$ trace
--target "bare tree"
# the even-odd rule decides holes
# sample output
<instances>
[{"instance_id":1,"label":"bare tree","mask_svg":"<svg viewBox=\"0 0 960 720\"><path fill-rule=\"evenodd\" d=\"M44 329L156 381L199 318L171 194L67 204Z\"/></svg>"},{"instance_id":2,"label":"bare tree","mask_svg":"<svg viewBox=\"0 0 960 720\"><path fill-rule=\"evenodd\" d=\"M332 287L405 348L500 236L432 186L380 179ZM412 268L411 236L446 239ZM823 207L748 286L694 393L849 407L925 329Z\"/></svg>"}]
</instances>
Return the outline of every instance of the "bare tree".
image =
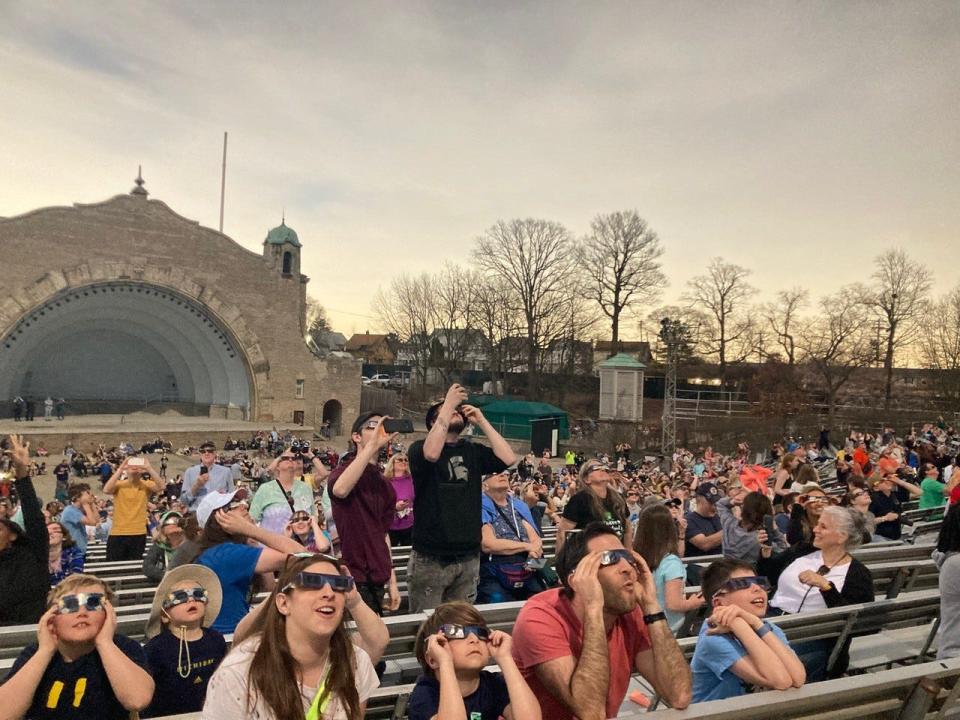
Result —
<instances>
[{"instance_id":1,"label":"bare tree","mask_svg":"<svg viewBox=\"0 0 960 720\"><path fill-rule=\"evenodd\" d=\"M523 330L523 319L522 312L512 288L504 279L495 277L480 277L476 283L473 301L473 311L476 324L486 340L491 372L501 378L513 367L517 359L512 356L513 343L511 339L518 337Z\"/></svg>"},{"instance_id":2,"label":"bare tree","mask_svg":"<svg viewBox=\"0 0 960 720\"><path fill-rule=\"evenodd\" d=\"M701 310L692 306L666 305L657 308L649 313L645 322L645 327L656 328L656 333L660 333L661 321L666 318L679 321L687 327L689 342L684 342L679 349L679 357L682 363L688 363L695 360L702 363L702 358L698 357L700 330L710 322L710 318ZM658 334L649 339L651 350L658 347Z\"/></svg>"},{"instance_id":3,"label":"bare tree","mask_svg":"<svg viewBox=\"0 0 960 720\"><path fill-rule=\"evenodd\" d=\"M682 300L695 309L702 311L709 319L708 324L700 329L700 348L705 355L716 358L722 380L726 380L727 367L731 363L740 362L748 357L753 348L754 326L747 306L754 289L747 280L751 271L741 266L725 262L718 257L712 260L705 274L692 278L688 283L688 289L682 296Z\"/></svg>"},{"instance_id":4,"label":"bare tree","mask_svg":"<svg viewBox=\"0 0 960 720\"><path fill-rule=\"evenodd\" d=\"M425 383L430 354L430 338L436 326L434 306L434 282L430 275L424 273L417 276L401 275L394 278L387 290L379 289L374 297L373 309L388 332L395 334L410 348L419 384Z\"/></svg>"},{"instance_id":5,"label":"bare tree","mask_svg":"<svg viewBox=\"0 0 960 720\"><path fill-rule=\"evenodd\" d=\"M798 328L800 311L807 305L809 294L808 290L798 287L794 287L787 290L783 290L777 293L776 300L763 306L762 311L766 329L770 331L775 344L783 351L787 365L794 366L796 359L796 335ZM769 354L768 347L764 346L763 339L767 337L766 333L761 331L758 347L763 355Z\"/></svg>"},{"instance_id":6,"label":"bare tree","mask_svg":"<svg viewBox=\"0 0 960 720\"><path fill-rule=\"evenodd\" d=\"M634 302L653 302L667 283L658 261L664 252L657 235L636 211L631 210L597 216L591 223L591 233L584 238L578 256L591 281L590 296L611 321L611 337L614 353L618 341L621 316Z\"/></svg>"},{"instance_id":7,"label":"bare tree","mask_svg":"<svg viewBox=\"0 0 960 720\"><path fill-rule=\"evenodd\" d=\"M326 344L323 338L324 334L332 329L325 309L316 298L307 295L306 299L304 317L304 338L308 346L315 354L322 355L326 353Z\"/></svg>"},{"instance_id":8,"label":"bare tree","mask_svg":"<svg viewBox=\"0 0 960 720\"><path fill-rule=\"evenodd\" d=\"M960 396L960 284L951 291L929 305L922 315L919 343L921 361L925 367L937 370L937 382L943 395L955 400Z\"/></svg>"},{"instance_id":9,"label":"bare tree","mask_svg":"<svg viewBox=\"0 0 960 720\"><path fill-rule=\"evenodd\" d=\"M805 325L800 333L798 345L801 351L801 360L818 379L823 389L827 405L829 422L832 427L839 390L847 383L857 370L868 365L872 356L868 336L867 325L868 311L862 300L861 292L857 288L847 287L832 296L821 299L819 316Z\"/></svg>"},{"instance_id":10,"label":"bare tree","mask_svg":"<svg viewBox=\"0 0 960 720\"><path fill-rule=\"evenodd\" d=\"M960 284L938 300L930 304L923 314L919 343L922 361L926 367L939 370L960 370Z\"/></svg>"},{"instance_id":11,"label":"bare tree","mask_svg":"<svg viewBox=\"0 0 960 720\"><path fill-rule=\"evenodd\" d=\"M922 264L912 261L902 249L891 249L876 258L876 269L871 277L876 281L868 300L874 313L886 326L883 342L885 349L883 360L885 371L885 392L884 407L889 408L892 395L892 377L896 353L915 340L919 329L918 320L930 288L929 271Z\"/></svg>"},{"instance_id":12,"label":"bare tree","mask_svg":"<svg viewBox=\"0 0 960 720\"><path fill-rule=\"evenodd\" d=\"M489 275L503 279L512 289L522 310L526 327L528 396L535 399L539 393L539 353L543 345L546 325L562 309L570 288L574 267L575 252L569 231L559 223L536 219L516 219L508 222L499 221L478 238L473 254L474 262Z\"/></svg>"}]
</instances>

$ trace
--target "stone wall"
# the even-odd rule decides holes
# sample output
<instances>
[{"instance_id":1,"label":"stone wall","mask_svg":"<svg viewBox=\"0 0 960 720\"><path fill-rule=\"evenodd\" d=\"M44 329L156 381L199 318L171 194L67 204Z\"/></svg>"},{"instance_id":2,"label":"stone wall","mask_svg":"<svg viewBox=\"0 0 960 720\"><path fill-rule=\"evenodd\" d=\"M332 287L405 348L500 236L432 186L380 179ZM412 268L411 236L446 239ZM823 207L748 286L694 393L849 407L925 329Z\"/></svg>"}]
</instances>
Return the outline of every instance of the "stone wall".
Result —
<instances>
[{"instance_id":1,"label":"stone wall","mask_svg":"<svg viewBox=\"0 0 960 720\"><path fill-rule=\"evenodd\" d=\"M304 344L302 324L306 277L298 274L285 275L275 269L260 255L245 249L229 237L176 214L162 202L133 194L118 196L104 203L40 209L15 218L0 220L0 245L3 249L4 270L0 277L0 339L32 312L64 291L112 281L132 282L174 291L201 305L229 333L243 357L251 383L251 421L293 422L295 412L303 414L305 424L318 424L324 402L334 398L342 404L344 417L355 416L360 406L360 362L346 359L320 360ZM17 389L2 388L0 400L9 400ZM303 397L297 397L298 380L303 380ZM0 345L0 363L4 362L4 348Z\"/></svg>"}]
</instances>

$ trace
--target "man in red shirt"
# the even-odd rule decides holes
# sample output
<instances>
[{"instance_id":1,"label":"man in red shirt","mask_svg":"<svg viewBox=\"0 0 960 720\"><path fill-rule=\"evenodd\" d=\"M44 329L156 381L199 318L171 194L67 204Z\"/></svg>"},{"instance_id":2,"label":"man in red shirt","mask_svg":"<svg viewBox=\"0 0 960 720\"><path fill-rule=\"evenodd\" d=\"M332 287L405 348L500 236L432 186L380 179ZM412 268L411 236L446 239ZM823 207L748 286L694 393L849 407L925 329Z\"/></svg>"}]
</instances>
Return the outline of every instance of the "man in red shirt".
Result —
<instances>
[{"instance_id":1,"label":"man in red shirt","mask_svg":"<svg viewBox=\"0 0 960 720\"><path fill-rule=\"evenodd\" d=\"M641 556L625 548L613 530L602 523L591 523L581 532L571 535L559 554L555 565L564 587L543 592L528 600L518 615L513 634L513 653L517 664L540 703L543 717L553 720L601 720L616 716L625 696L632 672L639 672L671 707L683 709L691 702L692 686L690 670L658 604L653 576Z\"/></svg>"}]
</instances>

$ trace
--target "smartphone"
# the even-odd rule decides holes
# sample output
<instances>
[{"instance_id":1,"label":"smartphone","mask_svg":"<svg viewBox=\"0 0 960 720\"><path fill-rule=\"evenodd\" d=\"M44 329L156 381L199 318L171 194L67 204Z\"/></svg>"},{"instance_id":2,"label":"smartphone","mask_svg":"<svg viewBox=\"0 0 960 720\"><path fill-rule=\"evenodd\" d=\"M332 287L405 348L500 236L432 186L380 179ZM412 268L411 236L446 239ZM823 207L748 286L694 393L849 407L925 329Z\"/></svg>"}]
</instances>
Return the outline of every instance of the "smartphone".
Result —
<instances>
[{"instance_id":1,"label":"smartphone","mask_svg":"<svg viewBox=\"0 0 960 720\"><path fill-rule=\"evenodd\" d=\"M389 418L383 421L382 427L387 434L397 433L406 434L415 432L412 420L408 418Z\"/></svg>"},{"instance_id":2,"label":"smartphone","mask_svg":"<svg viewBox=\"0 0 960 720\"><path fill-rule=\"evenodd\" d=\"M136 466L140 467L145 466L145 461L143 458L135 457L131 457L128 461L128 466Z\"/></svg>"},{"instance_id":3,"label":"smartphone","mask_svg":"<svg viewBox=\"0 0 960 720\"><path fill-rule=\"evenodd\" d=\"M774 523L774 519L772 515L764 515L763 520L763 526L768 538L768 542L772 542L773 536Z\"/></svg>"},{"instance_id":4,"label":"smartphone","mask_svg":"<svg viewBox=\"0 0 960 720\"><path fill-rule=\"evenodd\" d=\"M527 569L541 569L545 567L547 562L546 558L529 558L525 564Z\"/></svg>"},{"instance_id":5,"label":"smartphone","mask_svg":"<svg viewBox=\"0 0 960 720\"><path fill-rule=\"evenodd\" d=\"M199 475L203 475L208 474L209 470L205 465L201 465L199 472Z\"/></svg>"}]
</instances>

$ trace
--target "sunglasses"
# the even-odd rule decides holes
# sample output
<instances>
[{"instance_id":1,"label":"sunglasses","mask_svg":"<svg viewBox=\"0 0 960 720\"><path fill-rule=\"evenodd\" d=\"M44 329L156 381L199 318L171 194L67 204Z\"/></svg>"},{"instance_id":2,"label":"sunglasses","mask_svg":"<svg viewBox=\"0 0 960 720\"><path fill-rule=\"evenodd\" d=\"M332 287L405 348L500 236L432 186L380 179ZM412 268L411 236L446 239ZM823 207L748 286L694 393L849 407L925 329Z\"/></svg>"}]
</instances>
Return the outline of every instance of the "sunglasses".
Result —
<instances>
[{"instance_id":1,"label":"sunglasses","mask_svg":"<svg viewBox=\"0 0 960 720\"><path fill-rule=\"evenodd\" d=\"M631 552L625 549L617 549L602 551L600 558L600 567L606 567L618 563L621 559L626 560L630 565L635 565L636 561Z\"/></svg>"},{"instance_id":2,"label":"sunglasses","mask_svg":"<svg viewBox=\"0 0 960 720\"><path fill-rule=\"evenodd\" d=\"M182 589L171 591L162 603L162 607L167 609L193 601L199 602L204 604L208 603L208 593L203 587L195 587L188 590Z\"/></svg>"},{"instance_id":3,"label":"sunglasses","mask_svg":"<svg viewBox=\"0 0 960 720\"><path fill-rule=\"evenodd\" d=\"M171 526L175 526L180 527L183 523L183 519L179 517L170 517L163 521L162 526L164 527Z\"/></svg>"},{"instance_id":4,"label":"sunglasses","mask_svg":"<svg viewBox=\"0 0 960 720\"><path fill-rule=\"evenodd\" d=\"M295 461L300 459L299 456L295 455L281 455L280 458L281 461Z\"/></svg>"},{"instance_id":5,"label":"sunglasses","mask_svg":"<svg viewBox=\"0 0 960 720\"><path fill-rule=\"evenodd\" d=\"M476 635L482 641L489 641L492 632L485 626L473 625L445 624L440 626L439 631L448 639L464 639L469 635Z\"/></svg>"},{"instance_id":6,"label":"sunglasses","mask_svg":"<svg viewBox=\"0 0 960 720\"><path fill-rule=\"evenodd\" d=\"M211 449L201 449L200 452L202 454L215 454L217 450Z\"/></svg>"},{"instance_id":7,"label":"sunglasses","mask_svg":"<svg viewBox=\"0 0 960 720\"><path fill-rule=\"evenodd\" d=\"M78 613L81 609L89 612L100 611L105 611L104 600L104 593L77 593L63 596L57 601L58 613L62 615Z\"/></svg>"},{"instance_id":8,"label":"sunglasses","mask_svg":"<svg viewBox=\"0 0 960 720\"><path fill-rule=\"evenodd\" d=\"M302 522L306 522L310 520L310 515L305 513L299 513L292 516L291 522L295 523Z\"/></svg>"},{"instance_id":9,"label":"sunglasses","mask_svg":"<svg viewBox=\"0 0 960 720\"><path fill-rule=\"evenodd\" d=\"M381 422L377 420L369 420L363 427L363 429L376 429Z\"/></svg>"},{"instance_id":10,"label":"sunglasses","mask_svg":"<svg viewBox=\"0 0 960 720\"><path fill-rule=\"evenodd\" d=\"M243 508L245 509L249 508L249 504L245 501L241 500L242 501L234 501L230 503L226 506L226 511L231 511L239 508Z\"/></svg>"},{"instance_id":11,"label":"sunglasses","mask_svg":"<svg viewBox=\"0 0 960 720\"><path fill-rule=\"evenodd\" d=\"M353 578L348 576L327 574L323 573L301 572L296 575L280 592L286 593L293 588L305 590L318 590L328 585L334 591L340 593L349 593L354 587L355 583Z\"/></svg>"},{"instance_id":12,"label":"sunglasses","mask_svg":"<svg viewBox=\"0 0 960 720\"><path fill-rule=\"evenodd\" d=\"M742 577L732 578L726 582L715 592L714 596L722 595L728 592L734 592L748 588L755 585L765 591L769 591L771 587L767 578L759 576Z\"/></svg>"}]
</instances>

